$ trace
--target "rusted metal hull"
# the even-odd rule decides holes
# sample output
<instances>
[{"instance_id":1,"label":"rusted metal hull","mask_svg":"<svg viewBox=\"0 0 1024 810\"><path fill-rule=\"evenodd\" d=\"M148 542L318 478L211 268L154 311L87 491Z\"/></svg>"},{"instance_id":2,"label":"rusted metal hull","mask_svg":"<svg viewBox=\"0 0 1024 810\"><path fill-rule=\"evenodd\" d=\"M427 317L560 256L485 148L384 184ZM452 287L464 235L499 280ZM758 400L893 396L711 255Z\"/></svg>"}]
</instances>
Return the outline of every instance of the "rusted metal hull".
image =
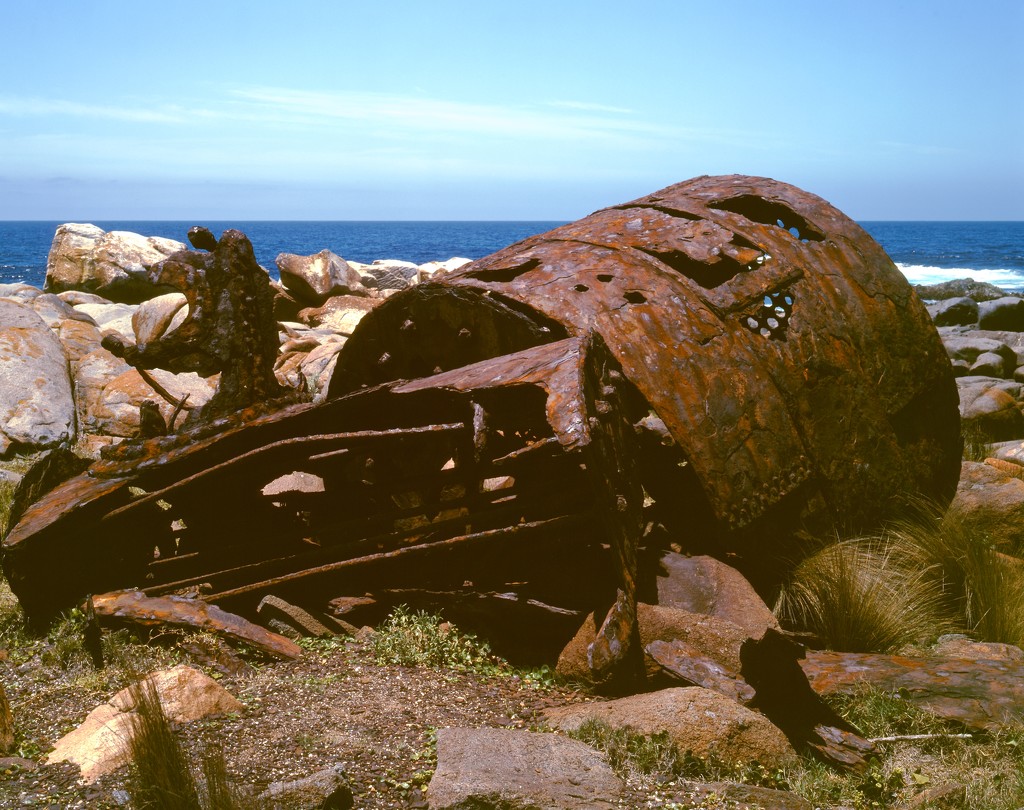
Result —
<instances>
[{"instance_id":1,"label":"rusted metal hull","mask_svg":"<svg viewBox=\"0 0 1024 810\"><path fill-rule=\"evenodd\" d=\"M882 249L857 225L821 199L774 180L732 176L691 180L530 239L394 296L366 315L340 354L327 402L260 413L255 409L146 442L129 443L29 506L4 542L3 569L30 616L42 621L86 594L136 586L153 596L188 590L243 613L270 592L302 602L378 593L457 591L476 605L501 602L485 596L515 591L517 599L606 617L588 659L596 678L613 678L637 666L636 583L640 552L673 542L692 552L725 556L761 587L795 550L783 544L801 533L874 527L910 498L949 501L959 473L960 443L956 388L945 352L924 308ZM187 254L169 269L210 265L211 258ZM281 484L293 472L319 482L313 488Z\"/></svg>"},{"instance_id":2,"label":"rusted metal hull","mask_svg":"<svg viewBox=\"0 0 1024 810\"><path fill-rule=\"evenodd\" d=\"M426 287L395 296L364 319L341 357L330 389L334 394L459 363L445 348L457 344L462 357L482 359L493 350L492 340L475 339L485 314L505 308L504 318L532 316L535 329L519 329L524 343L596 331L669 432L697 478L665 479L663 465L646 476L657 499L687 502L676 529L718 533L722 550L743 550L743 540L756 533L768 547L777 535L834 524L852 530L876 525L908 498L923 497L947 503L956 485L960 454L956 390L944 350L925 310L889 257L859 226L820 198L774 180L732 176L697 178L527 240L447 274ZM431 341L422 341L419 323L429 313ZM462 303L458 310L443 304L449 297ZM710 520L693 519L709 510Z\"/></svg>"},{"instance_id":3,"label":"rusted metal hull","mask_svg":"<svg viewBox=\"0 0 1024 810\"><path fill-rule=\"evenodd\" d=\"M85 595L138 586L150 597L191 592L229 609L251 614L267 592L324 605L335 596L382 588L472 589L508 593L570 609L582 609L619 592L618 605L608 618L605 641L598 645L602 669L612 671L629 655L635 600L636 559L643 495L631 468L632 454L622 410L597 404L615 400L625 381L603 343L569 339L424 380L389 385L317 406L295 406L186 444L177 437L151 440L138 458L98 463L49 492L27 509L4 543L4 570L29 616L42 622ZM268 487L298 471L319 484L311 488ZM564 570L577 571L579 580L566 584Z\"/></svg>"}]
</instances>

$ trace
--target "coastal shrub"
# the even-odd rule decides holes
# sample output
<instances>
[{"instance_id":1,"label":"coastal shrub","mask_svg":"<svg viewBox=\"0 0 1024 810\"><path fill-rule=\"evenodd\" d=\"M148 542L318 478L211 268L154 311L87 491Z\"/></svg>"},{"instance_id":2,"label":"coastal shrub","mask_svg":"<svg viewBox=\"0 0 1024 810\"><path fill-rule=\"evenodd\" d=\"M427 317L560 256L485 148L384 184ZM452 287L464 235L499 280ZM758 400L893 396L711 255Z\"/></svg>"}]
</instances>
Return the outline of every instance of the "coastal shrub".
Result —
<instances>
[{"instance_id":1,"label":"coastal shrub","mask_svg":"<svg viewBox=\"0 0 1024 810\"><path fill-rule=\"evenodd\" d=\"M780 619L815 634L826 648L852 652L892 652L905 645L929 640L944 632L965 632L982 641L1024 645L1024 561L999 552L986 535L971 528L960 514L943 512L930 504L917 504L879 535L838 542L801 562L783 588L775 609Z\"/></svg>"},{"instance_id":2,"label":"coastal shrub","mask_svg":"<svg viewBox=\"0 0 1024 810\"><path fill-rule=\"evenodd\" d=\"M10 513L11 502L13 497L16 485L9 480L0 480L0 540L6 535Z\"/></svg>"},{"instance_id":3,"label":"coastal shrub","mask_svg":"<svg viewBox=\"0 0 1024 810\"><path fill-rule=\"evenodd\" d=\"M982 462L991 455L991 441L986 432L975 422L961 422L961 433L963 444L962 456L964 460L978 462Z\"/></svg>"},{"instance_id":4,"label":"coastal shrub","mask_svg":"<svg viewBox=\"0 0 1024 810\"><path fill-rule=\"evenodd\" d=\"M776 606L776 613L784 622L813 633L824 648L847 652L893 652L905 646L935 637L947 627L942 618L942 595L935 583L935 578L928 570L907 565L899 549L890 543L869 538L838 542L819 551L800 563L782 590Z\"/></svg>"},{"instance_id":5,"label":"coastal shrub","mask_svg":"<svg viewBox=\"0 0 1024 810\"><path fill-rule=\"evenodd\" d=\"M373 637L372 644L377 663L405 666L423 666L475 671L485 673L494 672L508 665L492 654L488 644L471 634L465 634L439 616L422 611L412 611L407 606L401 605L395 608Z\"/></svg>"},{"instance_id":6,"label":"coastal shrub","mask_svg":"<svg viewBox=\"0 0 1024 810\"><path fill-rule=\"evenodd\" d=\"M919 505L905 518L893 525L887 533L909 565L928 571L940 590L947 615L965 630L980 640L1018 645L1024 644L1024 578L1021 574L1022 564L998 552L984 534L971 529L961 514L951 511L942 516L934 507Z\"/></svg>"}]
</instances>

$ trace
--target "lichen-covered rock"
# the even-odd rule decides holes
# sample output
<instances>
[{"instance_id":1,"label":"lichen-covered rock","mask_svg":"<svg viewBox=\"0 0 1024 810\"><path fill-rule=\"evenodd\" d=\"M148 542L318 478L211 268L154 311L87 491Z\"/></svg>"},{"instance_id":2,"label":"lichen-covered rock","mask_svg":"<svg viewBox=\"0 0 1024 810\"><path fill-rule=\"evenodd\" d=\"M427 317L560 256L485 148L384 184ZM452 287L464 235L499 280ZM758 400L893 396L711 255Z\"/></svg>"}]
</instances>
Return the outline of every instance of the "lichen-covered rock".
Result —
<instances>
[{"instance_id":1,"label":"lichen-covered rock","mask_svg":"<svg viewBox=\"0 0 1024 810\"><path fill-rule=\"evenodd\" d=\"M971 278L964 278L932 285L916 285L915 289L919 297L923 300L941 300L959 297L968 297L978 302L996 299L1005 296L1006 292L996 286L986 282L977 282Z\"/></svg>"},{"instance_id":2,"label":"lichen-covered rock","mask_svg":"<svg viewBox=\"0 0 1024 810\"><path fill-rule=\"evenodd\" d=\"M645 648L653 642L684 641L702 657L715 662L731 673L739 673L741 669L740 649L744 641L752 636L738 625L717 616L704 615L680 609L638 603L637 608L637 621L641 647ZM562 650L557 663L556 671L564 677L586 682L593 678L588 663L588 647L595 640L598 623L590 613L577 633ZM646 663L648 675L656 675L662 667L649 657Z\"/></svg>"},{"instance_id":3,"label":"lichen-covered rock","mask_svg":"<svg viewBox=\"0 0 1024 810\"><path fill-rule=\"evenodd\" d=\"M128 232L105 232L95 225L70 223L62 225L56 231L47 262L47 270L44 288L47 292L60 292L73 289L96 293L113 302L136 303L166 291L154 285L148 275L149 269L172 254L187 247L183 243L159 237L148 237Z\"/></svg>"},{"instance_id":4,"label":"lichen-covered rock","mask_svg":"<svg viewBox=\"0 0 1024 810\"><path fill-rule=\"evenodd\" d=\"M823 695L855 692L867 685L876 686L940 717L955 721L973 729L993 731L1005 726L1016 726L1024 721L1024 660L1007 645L999 645L1003 650L961 648L922 656L900 656L876 654L809 651L802 665L815 691Z\"/></svg>"},{"instance_id":5,"label":"lichen-covered rock","mask_svg":"<svg viewBox=\"0 0 1024 810\"><path fill-rule=\"evenodd\" d=\"M73 441L77 435L74 403L67 359L60 342L45 322L31 307L6 299L0 299L0 455L5 454L13 444L29 448L53 446L63 441Z\"/></svg>"},{"instance_id":6,"label":"lichen-covered rock","mask_svg":"<svg viewBox=\"0 0 1024 810\"><path fill-rule=\"evenodd\" d=\"M617 807L625 785L613 772L602 754L581 742L558 735L505 729L451 729L439 729L437 736L437 767L427 789L428 807L432 810L455 810L459 808L544 808L552 810L597 810Z\"/></svg>"},{"instance_id":7,"label":"lichen-covered rock","mask_svg":"<svg viewBox=\"0 0 1024 810\"><path fill-rule=\"evenodd\" d=\"M157 296L140 304L132 317L132 327L136 344L140 349L173 329L183 321L187 312L187 300L184 294L175 292Z\"/></svg>"},{"instance_id":8,"label":"lichen-covered rock","mask_svg":"<svg viewBox=\"0 0 1024 810\"><path fill-rule=\"evenodd\" d=\"M171 417L174 407L164 399L125 361L97 345L92 351L82 356L74 366L75 397L82 431L87 433L126 438L136 437L140 426L139 407L148 400L156 403L165 422ZM209 401L216 389L217 377L204 379L193 373L174 374L158 369L149 372L170 394L179 400L188 393L187 408L199 407ZM181 414L176 424L180 424L186 414Z\"/></svg>"},{"instance_id":9,"label":"lichen-covered rock","mask_svg":"<svg viewBox=\"0 0 1024 810\"><path fill-rule=\"evenodd\" d=\"M1003 378L1009 376L1015 368L1014 364L1010 363L1001 355L995 352L984 352L979 354L969 368L969 374L974 375L998 378Z\"/></svg>"},{"instance_id":10,"label":"lichen-covered rock","mask_svg":"<svg viewBox=\"0 0 1024 810\"><path fill-rule=\"evenodd\" d=\"M89 316L103 332L114 332L125 338L134 339L134 333L133 320L137 310L137 306L121 303L102 302L104 303L87 303L74 306L76 310Z\"/></svg>"},{"instance_id":11,"label":"lichen-covered rock","mask_svg":"<svg viewBox=\"0 0 1024 810\"><path fill-rule=\"evenodd\" d=\"M86 313L78 310L54 294L44 293L33 298L31 304L35 312L40 315L51 329L57 328L58 324L65 320L76 320L95 325L95 321Z\"/></svg>"},{"instance_id":12,"label":"lichen-covered rock","mask_svg":"<svg viewBox=\"0 0 1024 810\"><path fill-rule=\"evenodd\" d=\"M716 692L698 687L680 687L626 697L611 701L576 704L545 710L546 722L561 730L568 731L577 729L590 719L601 722L615 729L629 729L644 735L666 733L680 751L688 751L701 758L713 757L723 762L733 764L757 762L774 765L793 764L797 759L795 751L784 733L763 716Z\"/></svg>"},{"instance_id":13,"label":"lichen-covered rock","mask_svg":"<svg viewBox=\"0 0 1024 810\"><path fill-rule=\"evenodd\" d=\"M294 808L308 808L318 810L347 810L354 806L352 791L345 772L341 766L334 766L295 780L272 782L258 797L259 805L276 810L282 810Z\"/></svg>"},{"instance_id":14,"label":"lichen-covered rock","mask_svg":"<svg viewBox=\"0 0 1024 810\"><path fill-rule=\"evenodd\" d=\"M327 300L321 307L303 309L298 314L299 320L313 327L327 328L343 336L351 335L357 324L368 312L381 303L381 299L350 296L335 296Z\"/></svg>"},{"instance_id":15,"label":"lichen-covered rock","mask_svg":"<svg viewBox=\"0 0 1024 810\"><path fill-rule=\"evenodd\" d=\"M42 291L30 285L22 283L9 283L5 284L0 284L0 298L6 298L21 303L26 303L31 304L31 301L42 293Z\"/></svg>"},{"instance_id":16,"label":"lichen-covered rock","mask_svg":"<svg viewBox=\"0 0 1024 810\"><path fill-rule=\"evenodd\" d=\"M1016 368L1017 355L1014 350L1003 341L971 334L965 335L948 335L943 336L943 344L949 357L953 360L963 360L973 364L981 354L994 353L1002 357L1006 364Z\"/></svg>"},{"instance_id":17,"label":"lichen-covered rock","mask_svg":"<svg viewBox=\"0 0 1024 810\"><path fill-rule=\"evenodd\" d=\"M992 441L1001 441L1024 437L1024 417L1018 404L1020 384L1007 382L981 377L961 377L957 379L960 397L960 413L963 422L975 425Z\"/></svg>"},{"instance_id":18,"label":"lichen-covered rock","mask_svg":"<svg viewBox=\"0 0 1024 810\"><path fill-rule=\"evenodd\" d=\"M969 530L988 537L988 542L997 548L1017 548L1024 542L1024 481L1020 477L985 463L964 461L956 495L950 507L950 513L956 516Z\"/></svg>"},{"instance_id":19,"label":"lichen-covered rock","mask_svg":"<svg viewBox=\"0 0 1024 810\"><path fill-rule=\"evenodd\" d=\"M370 265L350 263L359 272L363 285L371 289L388 290L403 290L418 283L420 274L420 266L410 262L392 259L375 260Z\"/></svg>"},{"instance_id":20,"label":"lichen-covered rock","mask_svg":"<svg viewBox=\"0 0 1024 810\"><path fill-rule=\"evenodd\" d=\"M329 250L325 249L319 253L308 256L284 253L278 255L275 262L280 272L281 281L285 288L297 299L313 306L320 306L330 297L340 295L365 296L370 292L364 287L359 273L349 265L346 261Z\"/></svg>"}]
</instances>

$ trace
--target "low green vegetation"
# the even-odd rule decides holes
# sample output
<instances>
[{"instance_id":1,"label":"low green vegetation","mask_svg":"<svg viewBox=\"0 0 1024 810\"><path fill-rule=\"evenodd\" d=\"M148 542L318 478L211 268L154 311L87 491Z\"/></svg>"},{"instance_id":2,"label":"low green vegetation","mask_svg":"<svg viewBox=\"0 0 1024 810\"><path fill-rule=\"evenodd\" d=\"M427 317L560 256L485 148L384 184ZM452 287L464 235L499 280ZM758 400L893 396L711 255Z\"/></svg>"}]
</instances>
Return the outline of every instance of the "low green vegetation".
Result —
<instances>
[{"instance_id":1,"label":"low green vegetation","mask_svg":"<svg viewBox=\"0 0 1024 810\"><path fill-rule=\"evenodd\" d=\"M730 765L712 758L699 758L689 752L679 751L666 733L651 735L638 734L627 728L613 728L601 721L592 719L584 722L579 728L568 735L604 752L608 756L609 765L623 778L640 775L653 777L655 783L665 783L677 780L730 781L786 790L788 784L785 771L754 762L740 765Z\"/></svg>"},{"instance_id":2,"label":"low green vegetation","mask_svg":"<svg viewBox=\"0 0 1024 810\"><path fill-rule=\"evenodd\" d=\"M776 604L777 615L787 624L813 633L825 648L853 652L894 652L908 645L929 643L945 632L966 632L979 640L1022 645L1024 637L1024 563L995 549L985 535L970 529L961 516L921 506L879 535L840 542L821 550L798 565Z\"/></svg>"},{"instance_id":3,"label":"low green vegetation","mask_svg":"<svg viewBox=\"0 0 1024 810\"><path fill-rule=\"evenodd\" d=\"M527 684L542 688L554 686L556 679L550 667L519 669L493 653L487 643L471 634L464 633L438 615L422 611L413 611L402 604L394 609L373 635L371 644L377 662L382 665L421 666L470 672L486 676L507 676L520 678Z\"/></svg>"},{"instance_id":4,"label":"low green vegetation","mask_svg":"<svg viewBox=\"0 0 1024 810\"><path fill-rule=\"evenodd\" d=\"M465 634L439 616L422 611L412 611L405 606L398 606L372 636L372 647L377 662L384 665L417 666L473 671L488 674L500 670L505 663L492 654L487 643L470 634Z\"/></svg>"}]
</instances>

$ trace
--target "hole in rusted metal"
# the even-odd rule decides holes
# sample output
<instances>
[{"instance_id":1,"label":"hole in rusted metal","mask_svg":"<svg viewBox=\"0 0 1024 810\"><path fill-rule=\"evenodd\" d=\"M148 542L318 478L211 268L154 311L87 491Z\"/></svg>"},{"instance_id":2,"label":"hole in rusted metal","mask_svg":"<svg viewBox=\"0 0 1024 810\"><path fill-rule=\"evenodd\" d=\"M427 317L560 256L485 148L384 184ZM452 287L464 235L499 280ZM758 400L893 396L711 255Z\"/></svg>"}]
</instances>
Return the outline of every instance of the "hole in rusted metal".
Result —
<instances>
[{"instance_id":1,"label":"hole in rusted metal","mask_svg":"<svg viewBox=\"0 0 1024 810\"><path fill-rule=\"evenodd\" d=\"M583 284L578 284L574 286L574 290L578 292L587 292L589 289L589 287Z\"/></svg>"},{"instance_id":2,"label":"hole in rusted metal","mask_svg":"<svg viewBox=\"0 0 1024 810\"><path fill-rule=\"evenodd\" d=\"M647 299L643 294L637 291L628 291L623 295L626 301L632 304L639 304L646 303Z\"/></svg>"},{"instance_id":3,"label":"hole in rusted metal","mask_svg":"<svg viewBox=\"0 0 1024 810\"><path fill-rule=\"evenodd\" d=\"M754 222L782 228L801 241L823 241L824 235L810 224L805 218L782 203L771 201L752 195L742 195L725 200L711 203L707 207L739 214Z\"/></svg>"},{"instance_id":4,"label":"hole in rusted metal","mask_svg":"<svg viewBox=\"0 0 1024 810\"><path fill-rule=\"evenodd\" d=\"M597 277L598 280L603 283L607 283L613 280L614 276L611 274L598 274Z\"/></svg>"},{"instance_id":5,"label":"hole in rusted metal","mask_svg":"<svg viewBox=\"0 0 1024 810\"><path fill-rule=\"evenodd\" d=\"M747 315L744 319L745 326L753 332L767 338L784 338L789 316L792 312L793 298L790 293L776 292L763 297L761 306L757 312Z\"/></svg>"},{"instance_id":6,"label":"hole in rusted metal","mask_svg":"<svg viewBox=\"0 0 1024 810\"><path fill-rule=\"evenodd\" d=\"M661 261L677 272L693 281L705 289L712 289L730 280L740 273L747 272L750 268L727 256L722 255L713 263L705 263L694 259L681 251L657 252L648 249L645 252Z\"/></svg>"},{"instance_id":7,"label":"hole in rusted metal","mask_svg":"<svg viewBox=\"0 0 1024 810\"><path fill-rule=\"evenodd\" d=\"M535 268L540 265L540 259L530 258L518 264L508 267L484 268L467 272L466 276L484 281L501 282L511 282L521 275Z\"/></svg>"}]
</instances>

